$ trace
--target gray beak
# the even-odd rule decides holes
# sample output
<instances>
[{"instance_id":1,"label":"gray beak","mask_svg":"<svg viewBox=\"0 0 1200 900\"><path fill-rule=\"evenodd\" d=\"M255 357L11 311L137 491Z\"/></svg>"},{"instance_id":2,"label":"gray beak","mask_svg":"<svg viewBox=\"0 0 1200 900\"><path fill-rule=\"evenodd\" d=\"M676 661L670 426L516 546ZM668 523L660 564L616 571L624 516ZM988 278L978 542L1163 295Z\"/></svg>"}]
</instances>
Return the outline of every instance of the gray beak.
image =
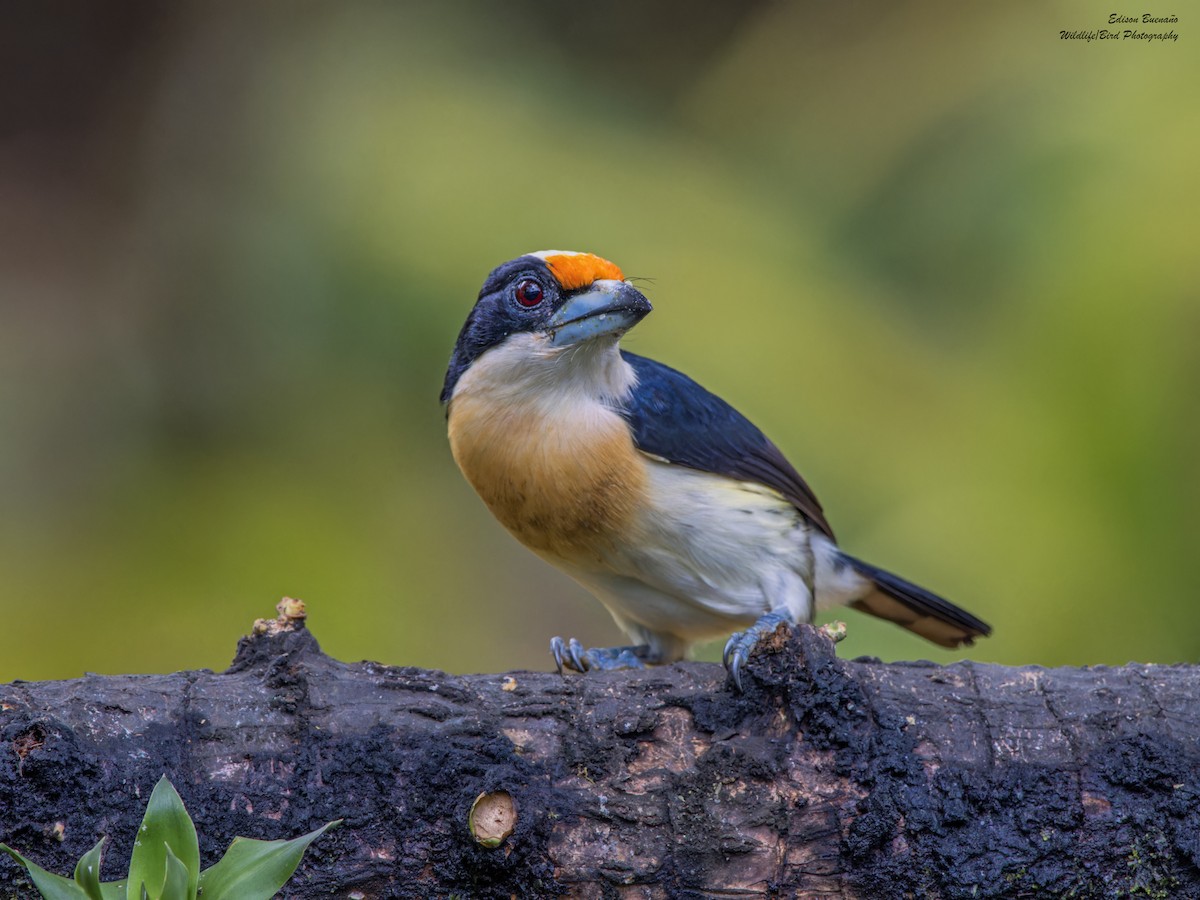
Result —
<instances>
[{"instance_id":1,"label":"gray beak","mask_svg":"<svg viewBox=\"0 0 1200 900\"><path fill-rule=\"evenodd\" d=\"M635 325L652 310L650 303L640 292L625 282L605 279L596 281L587 291L573 296L550 318L547 328L553 345L559 347L574 345L606 335L620 336Z\"/></svg>"}]
</instances>

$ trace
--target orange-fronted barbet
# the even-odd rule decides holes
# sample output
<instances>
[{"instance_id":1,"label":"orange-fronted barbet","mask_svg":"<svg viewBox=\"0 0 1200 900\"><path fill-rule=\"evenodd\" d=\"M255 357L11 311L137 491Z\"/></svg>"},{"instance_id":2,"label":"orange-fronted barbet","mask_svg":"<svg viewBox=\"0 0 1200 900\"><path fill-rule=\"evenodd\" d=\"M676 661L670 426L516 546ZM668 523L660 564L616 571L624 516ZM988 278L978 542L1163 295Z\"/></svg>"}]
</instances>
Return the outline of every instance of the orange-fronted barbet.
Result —
<instances>
[{"instance_id":1,"label":"orange-fronted barbet","mask_svg":"<svg viewBox=\"0 0 1200 900\"><path fill-rule=\"evenodd\" d=\"M638 667L680 660L693 644L732 634L723 653L727 671L740 689L742 668L758 640L784 623L812 622L815 612L846 604L901 625L941 646L954 648L991 633L989 625L929 591L841 551L814 492L772 442L733 407L672 367L619 349L618 340L652 310L650 304L613 263L587 252L541 251L516 258L490 272L458 337L442 387L452 454L464 475L503 526L534 553L572 577L604 603L633 646L585 649L578 640L551 639L551 650L560 671Z\"/></svg>"}]
</instances>

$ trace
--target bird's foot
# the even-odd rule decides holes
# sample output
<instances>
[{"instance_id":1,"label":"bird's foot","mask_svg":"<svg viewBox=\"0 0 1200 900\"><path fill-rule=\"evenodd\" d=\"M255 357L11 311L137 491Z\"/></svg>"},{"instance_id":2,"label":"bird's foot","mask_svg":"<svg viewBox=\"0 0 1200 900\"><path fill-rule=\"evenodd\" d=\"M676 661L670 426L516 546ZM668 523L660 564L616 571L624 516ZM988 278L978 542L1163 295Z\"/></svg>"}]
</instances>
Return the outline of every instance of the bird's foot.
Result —
<instances>
[{"instance_id":1,"label":"bird's foot","mask_svg":"<svg viewBox=\"0 0 1200 900\"><path fill-rule=\"evenodd\" d=\"M787 615L771 612L762 616L752 625L744 631L735 633L727 641L723 654L723 661L729 676L739 693L743 691L741 671L760 642L775 635L781 627L790 631L794 623Z\"/></svg>"},{"instance_id":2,"label":"bird's foot","mask_svg":"<svg viewBox=\"0 0 1200 900\"><path fill-rule=\"evenodd\" d=\"M607 648L585 648L577 639L571 638L568 642L557 636L551 639L550 648L560 675L565 668L582 673L593 670L604 671L645 668L648 663L652 663L650 647L645 645Z\"/></svg>"}]
</instances>

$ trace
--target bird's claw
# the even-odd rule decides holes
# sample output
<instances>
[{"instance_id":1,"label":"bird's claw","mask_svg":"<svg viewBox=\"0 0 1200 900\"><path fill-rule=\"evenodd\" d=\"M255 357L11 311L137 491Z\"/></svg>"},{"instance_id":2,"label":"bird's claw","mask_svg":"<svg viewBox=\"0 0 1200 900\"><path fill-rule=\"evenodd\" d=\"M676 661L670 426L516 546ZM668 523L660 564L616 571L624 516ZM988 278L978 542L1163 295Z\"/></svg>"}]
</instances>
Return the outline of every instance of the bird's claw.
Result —
<instances>
[{"instance_id":1,"label":"bird's claw","mask_svg":"<svg viewBox=\"0 0 1200 900\"><path fill-rule=\"evenodd\" d=\"M569 642L558 636L554 636L550 642L550 648L559 674L563 674L565 667L581 673L587 671L583 658L585 652L581 643L576 638L571 638Z\"/></svg>"},{"instance_id":2,"label":"bird's claw","mask_svg":"<svg viewBox=\"0 0 1200 900\"><path fill-rule=\"evenodd\" d=\"M742 670L759 643L763 639L776 633L781 625L790 628L793 624L792 620L785 615L771 612L762 616L752 625L744 631L732 634L726 643L723 653L723 662L729 676L738 692L743 693Z\"/></svg>"},{"instance_id":3,"label":"bird's claw","mask_svg":"<svg viewBox=\"0 0 1200 900\"><path fill-rule=\"evenodd\" d=\"M550 649L559 673L563 674L565 668L581 673L594 670L604 671L645 668L649 658L649 648L645 646L633 646L606 648L586 648L575 638L567 640L557 636L550 640Z\"/></svg>"}]
</instances>

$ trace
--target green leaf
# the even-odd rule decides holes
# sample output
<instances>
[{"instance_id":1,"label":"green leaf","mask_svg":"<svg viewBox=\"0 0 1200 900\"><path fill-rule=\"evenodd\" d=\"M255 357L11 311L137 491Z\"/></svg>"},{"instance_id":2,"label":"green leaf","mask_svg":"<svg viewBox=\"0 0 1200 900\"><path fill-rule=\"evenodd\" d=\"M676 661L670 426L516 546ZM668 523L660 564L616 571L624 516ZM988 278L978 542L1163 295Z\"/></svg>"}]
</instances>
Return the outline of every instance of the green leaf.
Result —
<instances>
[{"instance_id":1,"label":"green leaf","mask_svg":"<svg viewBox=\"0 0 1200 900\"><path fill-rule=\"evenodd\" d=\"M101 863L102 848L107 838L102 837L94 847L80 858L74 870L74 881L84 892L90 900L104 900L99 879Z\"/></svg>"},{"instance_id":2,"label":"green leaf","mask_svg":"<svg viewBox=\"0 0 1200 900\"><path fill-rule=\"evenodd\" d=\"M73 880L48 872L5 844L0 843L0 849L8 853L18 862L25 867L32 881L44 900L88 900L88 895Z\"/></svg>"},{"instance_id":3,"label":"green leaf","mask_svg":"<svg viewBox=\"0 0 1200 900\"><path fill-rule=\"evenodd\" d=\"M195 890L189 892L189 873L183 862L167 846L166 851L166 878L160 900L195 900Z\"/></svg>"},{"instance_id":4,"label":"green leaf","mask_svg":"<svg viewBox=\"0 0 1200 900\"><path fill-rule=\"evenodd\" d=\"M286 841L263 841L236 837L220 861L201 873L200 882L203 900L270 900L291 877L308 846L326 830L339 824L343 820L336 820L300 837Z\"/></svg>"},{"instance_id":5,"label":"green leaf","mask_svg":"<svg viewBox=\"0 0 1200 900\"><path fill-rule=\"evenodd\" d=\"M127 882L124 880L116 882L101 883L100 887L103 900L127 900Z\"/></svg>"},{"instance_id":6,"label":"green leaf","mask_svg":"<svg viewBox=\"0 0 1200 900\"><path fill-rule=\"evenodd\" d=\"M188 873L189 896L195 896L198 883L199 865L199 850L195 828L177 792L164 774L157 783L148 802L146 811L134 845L128 876L127 900L140 900L144 884L147 895L156 896L167 878L167 853L168 847L185 867Z\"/></svg>"}]
</instances>

